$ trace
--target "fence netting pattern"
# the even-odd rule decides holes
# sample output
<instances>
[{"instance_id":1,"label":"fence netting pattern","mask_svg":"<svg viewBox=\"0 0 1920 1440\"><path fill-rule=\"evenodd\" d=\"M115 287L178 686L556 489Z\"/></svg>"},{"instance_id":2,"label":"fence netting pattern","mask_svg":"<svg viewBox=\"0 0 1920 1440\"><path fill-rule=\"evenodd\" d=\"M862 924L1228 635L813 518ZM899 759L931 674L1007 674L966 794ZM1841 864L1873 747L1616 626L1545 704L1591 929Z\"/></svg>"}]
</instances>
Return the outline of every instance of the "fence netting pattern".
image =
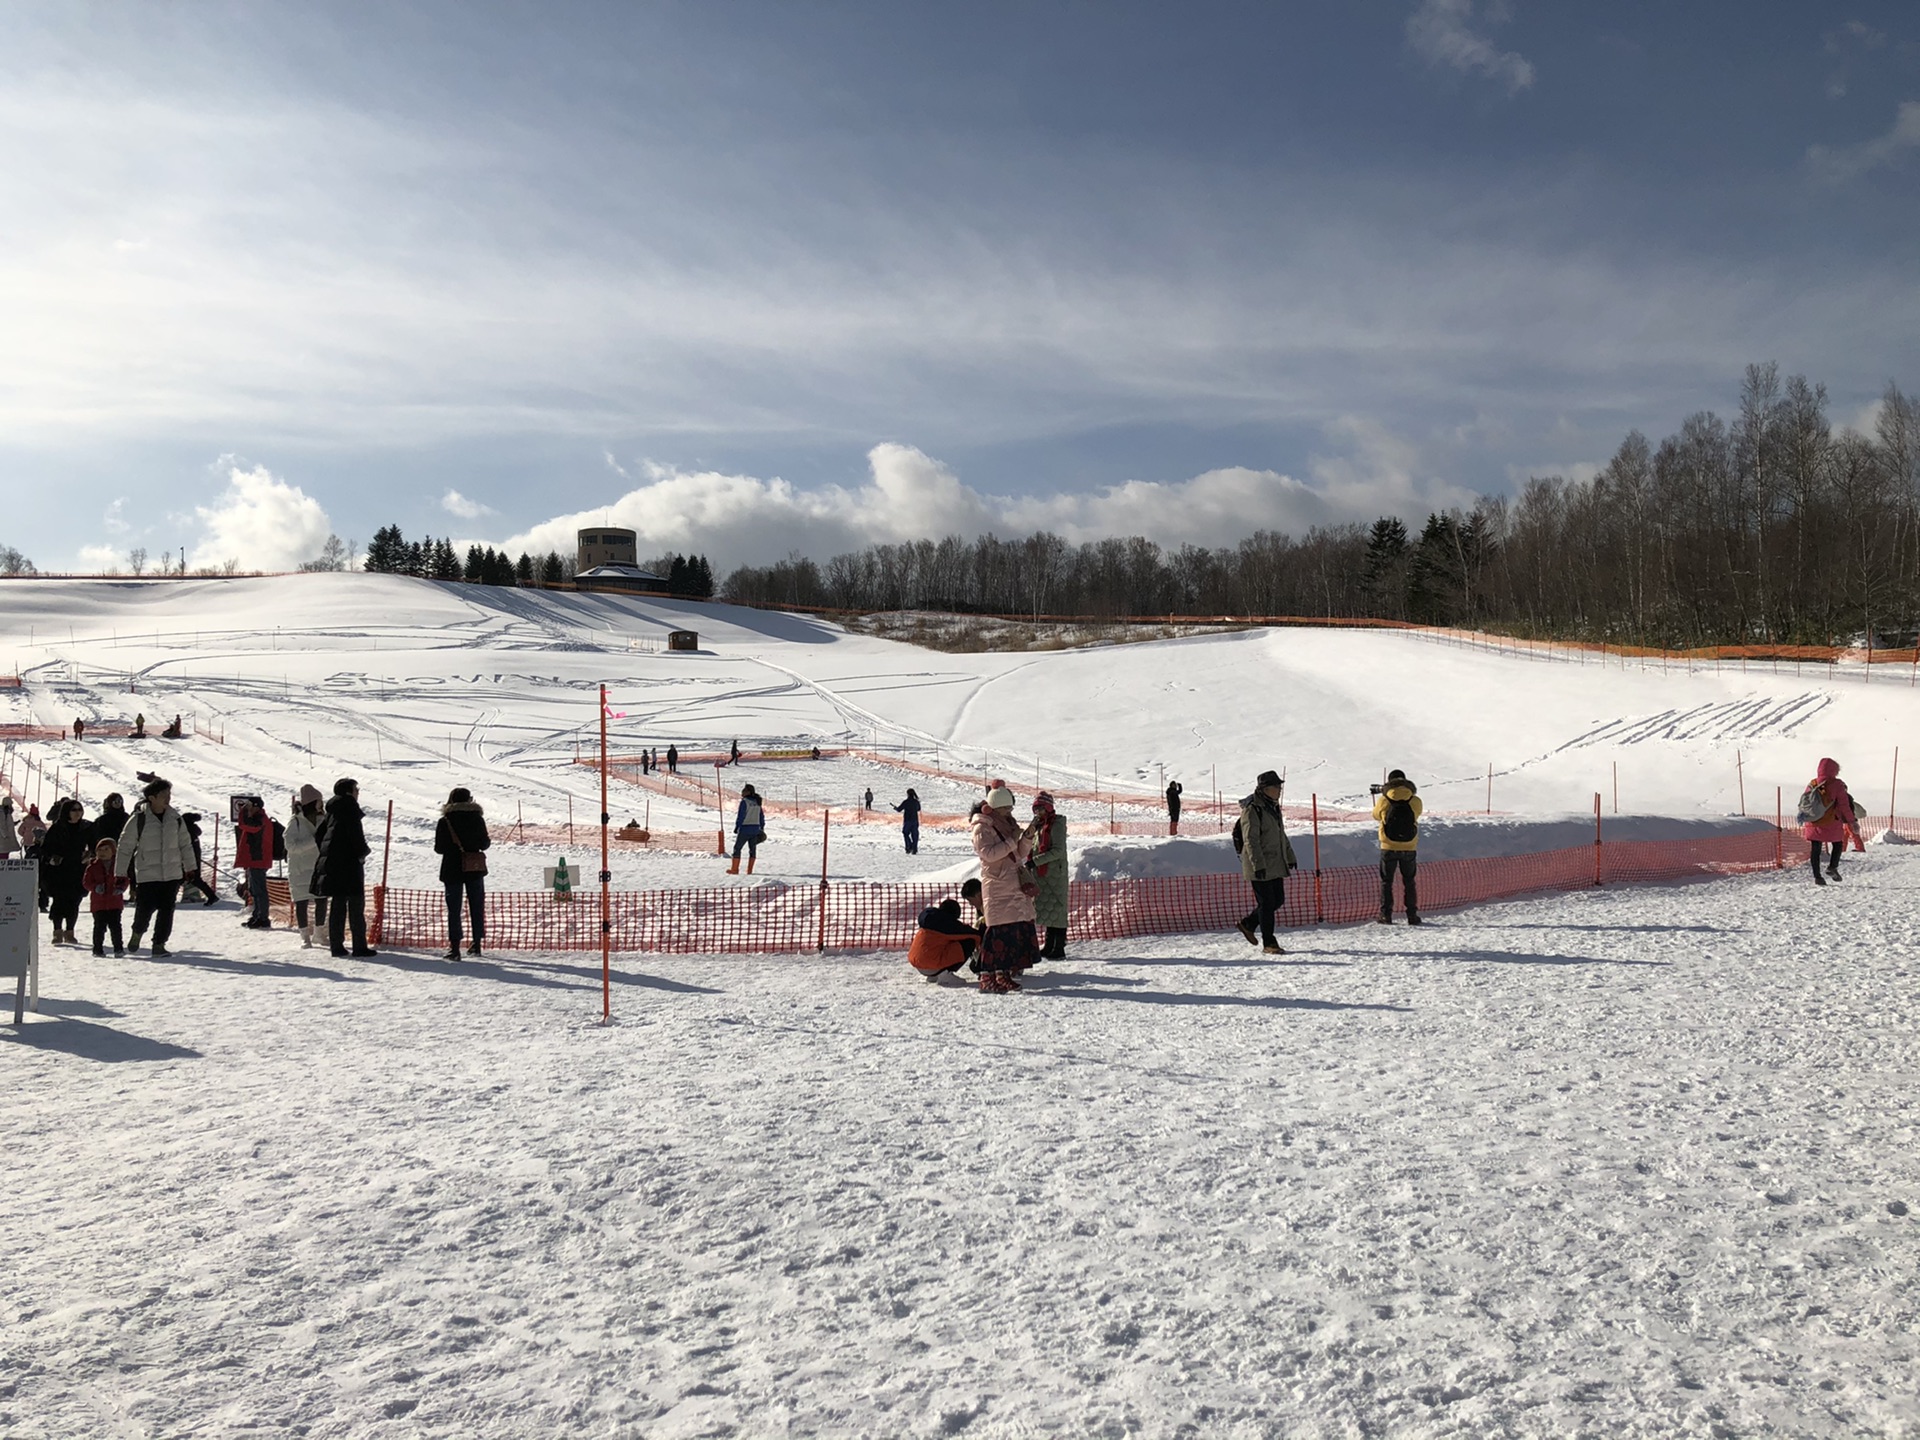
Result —
<instances>
[{"instance_id":1,"label":"fence netting pattern","mask_svg":"<svg viewBox=\"0 0 1920 1440\"><path fill-rule=\"evenodd\" d=\"M920 910L958 891L953 884L833 882L825 886L771 881L744 887L612 892L606 918L613 950L663 954L770 954L830 950L896 950L908 947ZM1616 884L1724 876L1767 869L1801 859L1798 836L1769 829L1741 834L1668 841L1607 842L1523 855L1423 862L1418 873L1421 909L1438 911L1538 892ZM1083 941L1226 930L1251 909L1250 889L1237 874L1075 881L1069 888L1069 934ZM591 886L562 901L545 892L498 892L486 896L486 941L490 950L598 950L601 942L601 895ZM1288 928L1369 921L1379 910L1379 872L1366 865L1291 876L1279 921ZM371 921L375 941L399 948L443 948L447 939L443 891L375 887ZM1920 833L1920 822L1899 821L1892 828L1909 835Z\"/></svg>"}]
</instances>

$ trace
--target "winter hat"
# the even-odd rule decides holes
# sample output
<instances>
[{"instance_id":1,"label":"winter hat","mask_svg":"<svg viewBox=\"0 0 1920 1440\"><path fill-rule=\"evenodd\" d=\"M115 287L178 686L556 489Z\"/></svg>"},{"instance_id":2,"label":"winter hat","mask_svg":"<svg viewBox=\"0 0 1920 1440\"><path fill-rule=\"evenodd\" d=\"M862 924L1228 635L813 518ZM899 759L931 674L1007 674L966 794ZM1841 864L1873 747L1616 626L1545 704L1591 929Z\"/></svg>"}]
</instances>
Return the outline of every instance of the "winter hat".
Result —
<instances>
[{"instance_id":1,"label":"winter hat","mask_svg":"<svg viewBox=\"0 0 1920 1440\"><path fill-rule=\"evenodd\" d=\"M335 782L333 792L336 797L346 797L357 789L357 781L349 777L342 777Z\"/></svg>"},{"instance_id":2,"label":"winter hat","mask_svg":"<svg viewBox=\"0 0 1920 1440\"><path fill-rule=\"evenodd\" d=\"M94 851L96 855L104 851L117 851L117 842L111 837L101 837L94 846Z\"/></svg>"},{"instance_id":3,"label":"winter hat","mask_svg":"<svg viewBox=\"0 0 1920 1440\"><path fill-rule=\"evenodd\" d=\"M1015 803L1015 797L1009 789L1003 785L997 786L988 793L985 803L990 809L1011 808Z\"/></svg>"},{"instance_id":4,"label":"winter hat","mask_svg":"<svg viewBox=\"0 0 1920 1440\"><path fill-rule=\"evenodd\" d=\"M297 800L302 807L321 804L324 798L317 788L309 784L303 784L298 793Z\"/></svg>"},{"instance_id":5,"label":"winter hat","mask_svg":"<svg viewBox=\"0 0 1920 1440\"><path fill-rule=\"evenodd\" d=\"M1050 793L1043 790L1036 794L1033 801L1033 806L1036 811L1041 810L1051 811L1055 809L1055 802Z\"/></svg>"},{"instance_id":6,"label":"winter hat","mask_svg":"<svg viewBox=\"0 0 1920 1440\"><path fill-rule=\"evenodd\" d=\"M448 804L467 804L472 802L472 796L470 790L465 787L456 787L449 793Z\"/></svg>"},{"instance_id":7,"label":"winter hat","mask_svg":"<svg viewBox=\"0 0 1920 1440\"><path fill-rule=\"evenodd\" d=\"M162 793L170 793L172 787L169 781L156 775L143 788L141 793L146 799Z\"/></svg>"},{"instance_id":8,"label":"winter hat","mask_svg":"<svg viewBox=\"0 0 1920 1440\"><path fill-rule=\"evenodd\" d=\"M1401 782L1405 782L1408 778L1403 770L1397 769L1392 769L1388 775L1388 783Z\"/></svg>"},{"instance_id":9,"label":"winter hat","mask_svg":"<svg viewBox=\"0 0 1920 1440\"><path fill-rule=\"evenodd\" d=\"M1260 773L1256 782L1256 788L1262 789L1272 786L1283 786L1284 782L1278 773L1270 769Z\"/></svg>"}]
</instances>

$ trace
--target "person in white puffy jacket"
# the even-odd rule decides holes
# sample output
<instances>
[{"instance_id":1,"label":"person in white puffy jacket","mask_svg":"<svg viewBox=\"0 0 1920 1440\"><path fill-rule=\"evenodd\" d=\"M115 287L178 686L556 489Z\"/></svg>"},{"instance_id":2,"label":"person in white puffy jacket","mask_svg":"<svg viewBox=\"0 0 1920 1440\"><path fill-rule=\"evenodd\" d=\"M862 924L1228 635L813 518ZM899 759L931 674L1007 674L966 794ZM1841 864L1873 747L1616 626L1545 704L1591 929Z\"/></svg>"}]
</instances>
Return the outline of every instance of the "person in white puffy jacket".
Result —
<instances>
[{"instance_id":1,"label":"person in white puffy jacket","mask_svg":"<svg viewBox=\"0 0 1920 1440\"><path fill-rule=\"evenodd\" d=\"M290 895L304 949L313 947L315 931L325 927L327 915L327 898L313 893L312 881L319 854L317 829L323 817L323 796L316 787L306 783L294 798L292 811L285 825L286 868Z\"/></svg>"},{"instance_id":2,"label":"person in white puffy jacket","mask_svg":"<svg viewBox=\"0 0 1920 1440\"><path fill-rule=\"evenodd\" d=\"M179 812L171 806L171 783L156 777L142 790L143 802L125 826L114 872L133 881L136 906L128 946L129 953L137 952L149 923L153 927L152 958L168 956L175 904L183 877L198 872L191 837Z\"/></svg>"}]
</instances>

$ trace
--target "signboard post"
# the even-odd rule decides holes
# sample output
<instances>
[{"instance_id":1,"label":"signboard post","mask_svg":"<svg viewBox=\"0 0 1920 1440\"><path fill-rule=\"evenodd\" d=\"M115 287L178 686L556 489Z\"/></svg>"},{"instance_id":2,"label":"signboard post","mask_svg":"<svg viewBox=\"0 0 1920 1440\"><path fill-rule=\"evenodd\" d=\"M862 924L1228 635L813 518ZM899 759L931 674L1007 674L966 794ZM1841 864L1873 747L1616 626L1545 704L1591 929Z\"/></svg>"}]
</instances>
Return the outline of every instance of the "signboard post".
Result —
<instances>
[{"instance_id":1,"label":"signboard post","mask_svg":"<svg viewBox=\"0 0 1920 1440\"><path fill-rule=\"evenodd\" d=\"M30 985L33 1005L37 1012L38 990L38 955L37 862L23 858L0 859L0 979L16 978L13 1026L22 1026Z\"/></svg>"}]
</instances>

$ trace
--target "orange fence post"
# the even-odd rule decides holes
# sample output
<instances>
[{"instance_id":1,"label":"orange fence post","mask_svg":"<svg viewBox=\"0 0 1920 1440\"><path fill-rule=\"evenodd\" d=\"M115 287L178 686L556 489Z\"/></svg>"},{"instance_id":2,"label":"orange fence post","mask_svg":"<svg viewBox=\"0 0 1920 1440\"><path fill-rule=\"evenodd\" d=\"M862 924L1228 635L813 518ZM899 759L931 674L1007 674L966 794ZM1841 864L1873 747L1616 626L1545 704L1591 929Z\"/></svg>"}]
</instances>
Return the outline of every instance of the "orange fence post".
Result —
<instances>
[{"instance_id":1,"label":"orange fence post","mask_svg":"<svg viewBox=\"0 0 1920 1440\"><path fill-rule=\"evenodd\" d=\"M1899 747L1895 746L1894 750L1892 780L1890 791L1889 818L1889 831L1893 828L1897 811L1897 782Z\"/></svg>"},{"instance_id":2,"label":"orange fence post","mask_svg":"<svg viewBox=\"0 0 1920 1440\"><path fill-rule=\"evenodd\" d=\"M1740 751L1736 751L1736 768L1739 791L1740 809L1740 814L1744 817L1746 813L1744 797L1744 781L1743 758Z\"/></svg>"},{"instance_id":3,"label":"orange fence post","mask_svg":"<svg viewBox=\"0 0 1920 1440\"><path fill-rule=\"evenodd\" d=\"M1321 868L1319 823L1317 805L1317 792L1311 794L1314 866L1315 919L1317 924L1324 920L1323 896Z\"/></svg>"},{"instance_id":4,"label":"orange fence post","mask_svg":"<svg viewBox=\"0 0 1920 1440\"><path fill-rule=\"evenodd\" d=\"M1602 797L1597 791L1594 796L1595 836L1595 876L1594 883L1597 887L1603 884L1602 813Z\"/></svg>"},{"instance_id":5,"label":"orange fence post","mask_svg":"<svg viewBox=\"0 0 1920 1440\"><path fill-rule=\"evenodd\" d=\"M1776 869L1784 869L1784 833L1782 804L1783 804L1781 787L1776 786Z\"/></svg>"},{"instance_id":6,"label":"orange fence post","mask_svg":"<svg viewBox=\"0 0 1920 1440\"><path fill-rule=\"evenodd\" d=\"M830 808L823 808L823 825L822 858L820 885L817 949L823 953L825 949L828 891L828 860L830 829Z\"/></svg>"}]
</instances>

